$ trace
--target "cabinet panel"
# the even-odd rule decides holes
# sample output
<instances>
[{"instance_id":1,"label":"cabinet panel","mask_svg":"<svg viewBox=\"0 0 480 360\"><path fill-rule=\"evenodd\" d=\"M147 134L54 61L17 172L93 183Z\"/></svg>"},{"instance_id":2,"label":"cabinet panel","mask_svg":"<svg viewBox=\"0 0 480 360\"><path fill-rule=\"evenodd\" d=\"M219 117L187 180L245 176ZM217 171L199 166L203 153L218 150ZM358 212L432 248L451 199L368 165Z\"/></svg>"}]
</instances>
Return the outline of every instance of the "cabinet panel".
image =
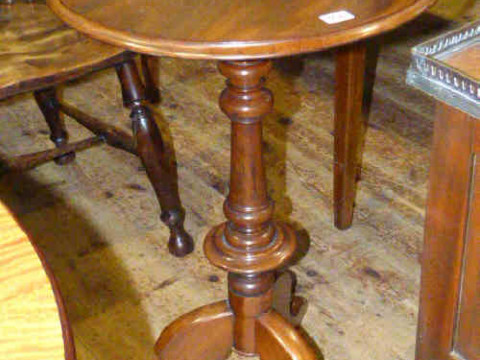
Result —
<instances>
[{"instance_id":1,"label":"cabinet panel","mask_svg":"<svg viewBox=\"0 0 480 360\"><path fill-rule=\"evenodd\" d=\"M469 218L466 234L466 239L464 251L464 258L462 276L460 301L457 315L456 332L454 347L454 351L466 360L476 360L480 358L480 153L475 156L475 163L472 188L471 189L471 202Z\"/></svg>"},{"instance_id":2,"label":"cabinet panel","mask_svg":"<svg viewBox=\"0 0 480 360\"><path fill-rule=\"evenodd\" d=\"M470 215L472 180L472 162L475 146L475 137L477 120L459 111L439 102L437 106L429 181L429 190L425 229L425 240L422 259L422 272L416 360L452 360L453 344L460 348L460 327L463 331L468 328L458 314L460 294L464 264L465 242Z\"/></svg>"}]
</instances>

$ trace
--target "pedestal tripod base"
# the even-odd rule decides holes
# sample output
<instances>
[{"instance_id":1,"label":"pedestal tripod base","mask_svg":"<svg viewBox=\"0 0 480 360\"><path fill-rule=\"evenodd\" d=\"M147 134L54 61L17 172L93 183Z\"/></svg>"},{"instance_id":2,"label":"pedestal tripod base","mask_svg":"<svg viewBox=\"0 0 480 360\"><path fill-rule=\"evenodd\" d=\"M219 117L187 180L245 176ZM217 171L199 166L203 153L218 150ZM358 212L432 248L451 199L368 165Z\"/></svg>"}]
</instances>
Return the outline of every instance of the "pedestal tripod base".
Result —
<instances>
[{"instance_id":1,"label":"pedestal tripod base","mask_svg":"<svg viewBox=\"0 0 480 360\"><path fill-rule=\"evenodd\" d=\"M226 301L221 301L197 309L180 317L170 324L162 333L155 346L155 351L159 359L170 360L219 360L227 358L233 346L233 334L234 320L233 313Z\"/></svg>"},{"instance_id":2,"label":"pedestal tripod base","mask_svg":"<svg viewBox=\"0 0 480 360\"><path fill-rule=\"evenodd\" d=\"M223 360L227 358L234 347L234 325L235 317L226 300L199 308L182 316L169 325L162 333L155 346L155 350L159 360ZM307 342L296 328L273 309L257 318L255 322L256 344L258 354L262 360L316 360L316 352Z\"/></svg>"}]
</instances>

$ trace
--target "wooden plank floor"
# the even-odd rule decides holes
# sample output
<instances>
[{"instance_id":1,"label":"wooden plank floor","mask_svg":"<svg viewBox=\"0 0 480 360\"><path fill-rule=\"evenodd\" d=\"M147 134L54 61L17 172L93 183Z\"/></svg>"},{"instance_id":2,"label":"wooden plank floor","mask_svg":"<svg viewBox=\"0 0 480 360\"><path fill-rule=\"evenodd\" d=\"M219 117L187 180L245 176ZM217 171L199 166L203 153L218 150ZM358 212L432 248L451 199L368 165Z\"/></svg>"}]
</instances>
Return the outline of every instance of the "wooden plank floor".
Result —
<instances>
[{"instance_id":1,"label":"wooden plank floor","mask_svg":"<svg viewBox=\"0 0 480 360\"><path fill-rule=\"evenodd\" d=\"M423 20L380 40L383 44L365 147L362 181L359 186L354 227L343 232L333 228L332 199L333 60L331 52L278 61L268 83L276 95L275 111L267 120L265 145L270 194L277 201L276 216L295 224L304 249L309 246L309 252L292 267L299 279L298 293L310 302L303 326L328 360L354 360L413 359L420 271L419 257L422 247L423 221L433 116L433 101L403 84L411 47L452 25ZM59 281L73 326L79 360L151 359L153 343L162 328L179 315L196 307L224 298L226 289L225 274L208 263L200 250L203 237L211 226L223 220L222 203L228 190L229 150L229 123L217 107L217 97L224 84L213 62L161 59L160 79L163 101L154 110L168 144L174 148L178 164L181 194L187 213L186 227L197 241L195 254L183 259L172 258L166 251L167 230L158 220L158 208L153 192L137 157L103 146L79 154L75 163L64 167L48 164L22 174L10 174L0 178L0 198L16 213L26 230L44 251ZM0 102L0 152L12 155L45 148L49 144L47 128L30 94ZM113 71L105 71L69 85L63 93L66 100L112 123L129 128L128 112L122 109L119 85ZM72 140L87 136L86 130L67 120Z\"/></svg>"}]
</instances>

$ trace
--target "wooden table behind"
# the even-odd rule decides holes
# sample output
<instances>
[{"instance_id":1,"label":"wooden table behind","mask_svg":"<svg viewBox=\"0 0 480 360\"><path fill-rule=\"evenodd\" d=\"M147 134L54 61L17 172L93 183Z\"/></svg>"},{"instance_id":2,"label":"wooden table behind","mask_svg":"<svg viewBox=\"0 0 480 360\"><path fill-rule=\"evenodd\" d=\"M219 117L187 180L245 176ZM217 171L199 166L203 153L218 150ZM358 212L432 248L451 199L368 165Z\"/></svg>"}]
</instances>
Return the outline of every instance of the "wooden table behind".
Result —
<instances>
[{"instance_id":1,"label":"wooden table behind","mask_svg":"<svg viewBox=\"0 0 480 360\"><path fill-rule=\"evenodd\" d=\"M48 360L74 359L74 353L72 345L71 333L67 325L62 304L55 283L50 281L51 273L42 263L40 251L38 252L4 205L0 203L0 272L1 276L0 307L0 358L6 360L35 359Z\"/></svg>"}]
</instances>

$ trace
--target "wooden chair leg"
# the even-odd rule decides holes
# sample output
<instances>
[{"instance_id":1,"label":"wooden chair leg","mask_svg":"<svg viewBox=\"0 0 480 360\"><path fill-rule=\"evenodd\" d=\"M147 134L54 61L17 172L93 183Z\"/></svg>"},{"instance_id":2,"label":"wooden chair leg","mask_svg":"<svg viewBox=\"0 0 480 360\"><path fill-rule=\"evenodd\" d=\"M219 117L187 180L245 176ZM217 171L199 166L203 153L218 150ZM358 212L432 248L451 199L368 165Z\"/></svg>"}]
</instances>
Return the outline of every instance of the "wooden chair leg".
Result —
<instances>
[{"instance_id":1,"label":"wooden chair leg","mask_svg":"<svg viewBox=\"0 0 480 360\"><path fill-rule=\"evenodd\" d=\"M159 58L157 57L145 55L141 55L141 67L144 81L147 100L151 103L155 104L160 102L160 92L157 85L156 80L158 73L158 68Z\"/></svg>"},{"instance_id":2,"label":"wooden chair leg","mask_svg":"<svg viewBox=\"0 0 480 360\"><path fill-rule=\"evenodd\" d=\"M58 101L55 88L51 87L45 89L34 91L34 97L50 129L50 138L57 148L61 149L68 143L68 135L63 120L60 115L59 101ZM75 152L70 152L54 159L57 164L62 165L69 163L75 159Z\"/></svg>"},{"instance_id":3,"label":"wooden chair leg","mask_svg":"<svg viewBox=\"0 0 480 360\"><path fill-rule=\"evenodd\" d=\"M184 219L184 210L182 209L175 177L170 164L164 153L164 146L160 132L149 110L143 102L147 97L136 66L135 62L131 60L117 66L116 70L121 84L124 104L131 109L132 125L137 144L137 151L142 160L155 191L161 208L161 219L170 229L169 250L174 256L182 257L193 251L193 240L184 229L183 225Z\"/></svg>"},{"instance_id":4,"label":"wooden chair leg","mask_svg":"<svg viewBox=\"0 0 480 360\"><path fill-rule=\"evenodd\" d=\"M335 96L334 145L334 218L335 226L340 229L346 229L350 227L352 222L356 189L356 181L360 174L361 150L363 142L364 125L364 92L367 52L366 42L358 42L344 47L338 50L336 60L336 85Z\"/></svg>"}]
</instances>

